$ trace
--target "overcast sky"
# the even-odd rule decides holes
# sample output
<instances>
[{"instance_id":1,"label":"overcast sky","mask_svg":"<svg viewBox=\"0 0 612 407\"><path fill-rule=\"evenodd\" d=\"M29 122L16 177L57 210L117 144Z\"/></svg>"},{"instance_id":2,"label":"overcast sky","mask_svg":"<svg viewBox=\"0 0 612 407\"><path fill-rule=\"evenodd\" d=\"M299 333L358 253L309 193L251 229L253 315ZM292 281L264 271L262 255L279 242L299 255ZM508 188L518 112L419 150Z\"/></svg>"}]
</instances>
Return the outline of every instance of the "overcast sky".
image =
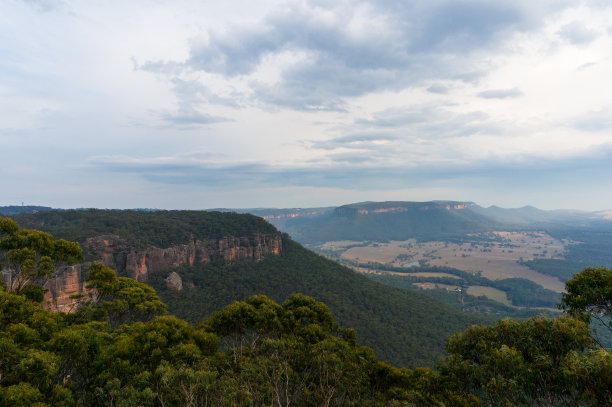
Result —
<instances>
[{"instance_id":1,"label":"overcast sky","mask_svg":"<svg viewBox=\"0 0 612 407\"><path fill-rule=\"evenodd\" d=\"M121 1L3 0L0 4L0 205L34 204L58 207L147 208L280 207L329 206L368 200L469 200L485 206L517 207L530 204L545 209L568 208L591 210L612 208L612 1L476 0L276 1L140 0Z\"/></svg>"}]
</instances>

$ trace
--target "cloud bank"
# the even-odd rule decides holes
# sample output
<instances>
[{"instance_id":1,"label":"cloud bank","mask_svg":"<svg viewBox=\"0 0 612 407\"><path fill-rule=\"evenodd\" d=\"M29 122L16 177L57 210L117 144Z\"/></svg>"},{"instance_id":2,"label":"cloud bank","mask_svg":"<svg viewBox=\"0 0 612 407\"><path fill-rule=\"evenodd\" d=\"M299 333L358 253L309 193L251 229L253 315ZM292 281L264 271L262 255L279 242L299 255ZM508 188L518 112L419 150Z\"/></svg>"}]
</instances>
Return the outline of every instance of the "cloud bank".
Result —
<instances>
[{"instance_id":1,"label":"cloud bank","mask_svg":"<svg viewBox=\"0 0 612 407\"><path fill-rule=\"evenodd\" d=\"M350 0L322 2L316 0L207 3L195 0L92 3L42 0L3 3L0 41L3 57L0 61L0 133L5 158L0 168L7 204L32 199L44 205L49 193L63 206L87 206L88 196L108 197L109 206L235 207L262 206L291 206L340 204L353 199L489 199L483 204L528 204L566 208L567 191L551 184L560 183L591 201L583 204L575 197L573 206L593 205L596 199L612 200L610 189L609 147L612 143L609 72L612 68L612 8L602 1L492 1L478 0L384 1ZM118 184L125 193L113 192Z\"/></svg>"}]
</instances>

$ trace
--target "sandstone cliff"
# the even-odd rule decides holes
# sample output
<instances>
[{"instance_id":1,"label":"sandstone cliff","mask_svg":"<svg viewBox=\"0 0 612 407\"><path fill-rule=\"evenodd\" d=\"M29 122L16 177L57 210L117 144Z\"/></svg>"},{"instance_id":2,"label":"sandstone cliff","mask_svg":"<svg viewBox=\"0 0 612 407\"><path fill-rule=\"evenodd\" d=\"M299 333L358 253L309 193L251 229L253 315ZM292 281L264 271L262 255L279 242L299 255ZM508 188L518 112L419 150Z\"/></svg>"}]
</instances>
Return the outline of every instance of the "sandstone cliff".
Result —
<instances>
[{"instance_id":1,"label":"sandstone cliff","mask_svg":"<svg viewBox=\"0 0 612 407\"><path fill-rule=\"evenodd\" d=\"M236 261L249 259L260 260L270 255L279 255L282 250L282 243L281 236L277 234L258 234L251 237L225 237L221 239L199 240L193 240L186 244L175 245L167 248L151 247L141 250L135 250L127 245L126 241L115 235L108 235L98 236L87 239L83 246L92 258L117 271L118 275L128 276L139 281L146 281L150 273L154 273L172 267L187 265L204 264L216 260L221 260L229 264ZM70 312L76 301L75 297L84 294L84 281L86 264L79 264L58 270L57 274L45 285L49 290L44 297L51 309L59 311Z\"/></svg>"}]
</instances>

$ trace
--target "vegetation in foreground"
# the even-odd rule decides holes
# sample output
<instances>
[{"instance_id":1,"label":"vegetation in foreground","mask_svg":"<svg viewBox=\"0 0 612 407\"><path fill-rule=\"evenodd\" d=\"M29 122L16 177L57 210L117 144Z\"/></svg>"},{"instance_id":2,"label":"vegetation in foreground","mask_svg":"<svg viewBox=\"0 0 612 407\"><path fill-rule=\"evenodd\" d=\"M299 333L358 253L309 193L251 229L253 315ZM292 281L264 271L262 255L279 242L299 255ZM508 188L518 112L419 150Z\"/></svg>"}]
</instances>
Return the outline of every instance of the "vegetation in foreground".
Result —
<instances>
[{"instance_id":1,"label":"vegetation in foreground","mask_svg":"<svg viewBox=\"0 0 612 407\"><path fill-rule=\"evenodd\" d=\"M379 361L371 350L356 343L354 330L338 328L325 304L296 293L281 305L263 296L253 296L245 301L233 303L195 326L165 313L165 306L149 286L117 275L112 270L95 263L90 268L87 281L92 293L74 315L44 311L31 291L13 286L0 288L0 405L5 406L272 406L302 406L323 405L346 406L442 406L579 405L599 406L612 405L612 355L590 339L587 322L603 314L609 317L612 300L612 269L586 269L569 282L562 302L569 315L553 319L536 317L523 322L504 320L487 327L474 326L449 338L446 347L449 354L436 369L398 369ZM20 279L25 272L31 279L47 272L47 263L70 262L79 257L77 249L72 259L61 256L54 262L51 247L64 246L47 234L36 234L40 239L30 239L31 232L21 230L10 220L0 218L0 248L6 269Z\"/></svg>"},{"instance_id":2,"label":"vegetation in foreground","mask_svg":"<svg viewBox=\"0 0 612 407\"><path fill-rule=\"evenodd\" d=\"M282 303L293 293L302 293L325 303L341 326L355 328L359 342L372 348L381 359L403 367L432 366L444 353L444 342L446 337L473 324L491 323L492 319L460 312L421 293L381 285L345 267L307 250L284 234L283 239L283 250L280 256L270 256L259 262L247 261L230 264L221 263L178 267L174 269L182 278L185 288L179 292L168 289L164 278L166 273L153 273L147 282L156 289L171 314L193 323L199 322L213 313L237 300L242 300L253 295L264 294L276 302Z\"/></svg>"},{"instance_id":3,"label":"vegetation in foreground","mask_svg":"<svg viewBox=\"0 0 612 407\"><path fill-rule=\"evenodd\" d=\"M198 262L173 269L183 280L183 290L178 292L168 289L165 279L169 272L151 272L146 283L153 287L166 305L169 313L192 323L200 322L221 308L254 295L262 294L281 304L293 293L301 293L326 303L339 325L356 329L358 342L371 348L383 360L397 366L412 368L419 366L433 367L436 361L444 355L445 338L474 324L492 323L494 319L460 312L419 292L411 292L373 282L348 268L314 253L294 241L287 235L282 235L282 251L279 256L266 256L262 261L216 261L203 265ZM261 234L281 235L275 228L261 218L246 214L194 211L177 211L101 210L90 209L49 211L15 216L14 220L23 228L38 229L70 241L75 240L83 246L85 261L95 261L101 257L86 246L89 238L104 235L119 235L130 249L173 246L187 243L194 239L215 239L228 236L248 238Z\"/></svg>"}]
</instances>

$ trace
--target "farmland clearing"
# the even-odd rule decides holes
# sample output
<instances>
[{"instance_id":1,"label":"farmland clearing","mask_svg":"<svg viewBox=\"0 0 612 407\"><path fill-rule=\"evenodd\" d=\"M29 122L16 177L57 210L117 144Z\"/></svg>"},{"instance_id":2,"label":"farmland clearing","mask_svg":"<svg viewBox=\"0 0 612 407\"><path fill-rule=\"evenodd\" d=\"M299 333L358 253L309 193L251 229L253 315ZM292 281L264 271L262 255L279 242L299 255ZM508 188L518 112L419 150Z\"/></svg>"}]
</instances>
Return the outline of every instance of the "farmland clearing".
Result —
<instances>
[{"instance_id":1,"label":"farmland clearing","mask_svg":"<svg viewBox=\"0 0 612 407\"><path fill-rule=\"evenodd\" d=\"M415 239L401 241L379 242L347 241L327 242L319 246L319 250L335 253L341 261L354 264L361 269L367 269L367 263L381 264L396 267L414 263L426 266L450 267L472 273L477 273L490 280L498 280L510 278L522 278L530 280L548 289L558 292L564 291L564 283L555 277L534 271L521 263L535 259L562 259L567 246L573 242L558 240L541 231L515 232L499 231L468 235L465 242L451 242L439 241L419 242ZM407 266L406 273L399 274L427 277L455 277L445 273L410 273ZM479 290L487 297L505 303L500 294L490 290L485 294L482 288L472 288L472 292Z\"/></svg>"}]
</instances>

